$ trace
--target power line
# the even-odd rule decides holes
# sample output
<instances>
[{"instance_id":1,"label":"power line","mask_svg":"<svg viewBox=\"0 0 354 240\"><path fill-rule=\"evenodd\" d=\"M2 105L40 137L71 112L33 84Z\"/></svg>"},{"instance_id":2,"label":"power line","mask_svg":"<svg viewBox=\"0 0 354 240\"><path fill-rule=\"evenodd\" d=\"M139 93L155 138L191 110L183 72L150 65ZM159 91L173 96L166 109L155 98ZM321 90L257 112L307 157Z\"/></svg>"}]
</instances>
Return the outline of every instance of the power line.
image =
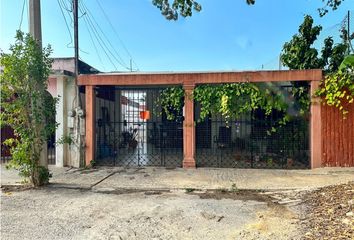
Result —
<instances>
[{"instance_id":1,"label":"power line","mask_svg":"<svg viewBox=\"0 0 354 240\"><path fill-rule=\"evenodd\" d=\"M120 55L116 50L104 32L100 27L100 26L95 19L91 12L86 6L83 2L81 2L82 3L81 5L84 10L87 14L84 15L84 16L91 27L96 38L103 50L106 49L110 55L114 58L116 62L124 68L129 70L129 68ZM110 47L109 49L106 43L107 42ZM102 39L101 34L105 40L105 41ZM114 53L110 50L111 47ZM108 56L107 52L105 50L106 55ZM116 70L118 70L117 67Z\"/></svg>"},{"instance_id":2,"label":"power line","mask_svg":"<svg viewBox=\"0 0 354 240\"><path fill-rule=\"evenodd\" d=\"M22 9L20 22L19 26L19 30L21 30L22 23L23 19L25 6L26 4L26 0L24 0L23 3Z\"/></svg>"},{"instance_id":3,"label":"power line","mask_svg":"<svg viewBox=\"0 0 354 240\"><path fill-rule=\"evenodd\" d=\"M70 42L66 44L67 48L74 48L73 43L73 39L71 31L66 17L65 14L64 10L68 11L66 12L71 12L73 11L67 8L69 7L65 6L64 7L65 1L63 0L57 0L57 2L61 11L62 15L64 19L67 30L69 34L70 40ZM79 48L79 51L86 54L90 54L88 52L83 50L84 49ZM71 14L68 14L71 21L72 24L73 22L73 20Z\"/></svg>"},{"instance_id":4,"label":"power line","mask_svg":"<svg viewBox=\"0 0 354 240\"><path fill-rule=\"evenodd\" d=\"M108 59L111 64L112 64L116 71L117 70L118 70L117 66L115 65L110 56L107 52L106 49L109 51L109 49L107 49L107 47L104 42L103 42L96 29L95 26L93 26L92 22L86 13L83 18L85 22L90 29L91 29L92 33L96 40L99 45ZM109 53L112 55L114 55L111 52Z\"/></svg>"},{"instance_id":5,"label":"power line","mask_svg":"<svg viewBox=\"0 0 354 240\"><path fill-rule=\"evenodd\" d=\"M63 8L60 2L60 0L57 0L57 2L61 11L63 17L66 25L66 27L70 37L70 41L67 45L67 47L68 47L73 44L73 40L69 25L68 24Z\"/></svg>"},{"instance_id":6,"label":"power line","mask_svg":"<svg viewBox=\"0 0 354 240\"><path fill-rule=\"evenodd\" d=\"M109 54L107 53L105 44L104 43L100 37L97 31L93 25L91 21L87 15L85 14L83 18L87 26L91 29L92 33L96 40L99 45L108 59L111 64L112 64L116 71L118 69L117 67L112 60Z\"/></svg>"},{"instance_id":7,"label":"power line","mask_svg":"<svg viewBox=\"0 0 354 240\"><path fill-rule=\"evenodd\" d=\"M139 69L131 54L125 45L118 33L114 27L108 16L102 6L98 0L96 0L97 3L99 7L106 19L113 31L117 37L119 41L123 47L126 52L129 56L131 60L134 64L138 71L138 69Z\"/></svg>"},{"instance_id":8,"label":"power line","mask_svg":"<svg viewBox=\"0 0 354 240\"><path fill-rule=\"evenodd\" d=\"M104 65L103 63L100 55L96 45L93 39L93 37L90 30L87 22L85 18L83 18L85 22L85 25L90 37L90 39L94 47L94 48L99 60L102 65L105 71ZM81 12L82 14L83 17L86 14ZM80 7L79 10L81 11Z\"/></svg>"},{"instance_id":9,"label":"power line","mask_svg":"<svg viewBox=\"0 0 354 240\"><path fill-rule=\"evenodd\" d=\"M71 3L67 5L66 1L65 0L61 0L63 5L63 7L66 11L71 12L73 11ZM71 18L72 18L71 14L69 14Z\"/></svg>"},{"instance_id":10,"label":"power line","mask_svg":"<svg viewBox=\"0 0 354 240\"><path fill-rule=\"evenodd\" d=\"M101 28L99 24L98 24L90 10L88 9L84 3L83 4L84 8L85 8L87 13L88 13L90 20L92 17L93 22L97 27L102 34L106 41L114 52L115 54L116 55L112 54L112 55L121 66L127 69L130 69L127 66L127 65L123 59L112 44L110 40L108 38L105 33ZM118 56L119 60L115 57Z\"/></svg>"}]
</instances>

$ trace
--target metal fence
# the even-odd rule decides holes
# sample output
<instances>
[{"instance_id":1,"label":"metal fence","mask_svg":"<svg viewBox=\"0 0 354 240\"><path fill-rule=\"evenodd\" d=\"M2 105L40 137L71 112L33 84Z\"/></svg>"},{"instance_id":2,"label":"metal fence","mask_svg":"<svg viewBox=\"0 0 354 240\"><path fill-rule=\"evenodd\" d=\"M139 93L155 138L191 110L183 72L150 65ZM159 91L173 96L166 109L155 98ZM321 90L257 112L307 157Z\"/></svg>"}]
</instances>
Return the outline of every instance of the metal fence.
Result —
<instances>
[{"instance_id":1,"label":"metal fence","mask_svg":"<svg viewBox=\"0 0 354 240\"><path fill-rule=\"evenodd\" d=\"M288 111L291 116L290 121L283 125L278 122L284 117L284 113L274 109L270 115L266 115L265 112L259 109L247 115L242 116L227 121L221 116L210 116L206 121L196 123L196 159L197 167L218 167L241 168L285 168L289 169L304 168L310 168L309 133L309 121L305 114L300 114L300 104L297 97L292 97L292 86L279 86L279 91L287 97L289 107ZM309 92L309 86L305 83L300 83L305 92ZM195 119L199 118L198 113L200 106L196 105Z\"/></svg>"},{"instance_id":2,"label":"metal fence","mask_svg":"<svg viewBox=\"0 0 354 240\"><path fill-rule=\"evenodd\" d=\"M309 143L308 126L307 122L302 119L295 119L289 122L284 126L277 127L276 132L271 132L269 121L263 120L243 120L226 122L224 121L207 121L196 126L196 157L197 167L217 167L240 168L309 168Z\"/></svg>"},{"instance_id":3,"label":"metal fence","mask_svg":"<svg viewBox=\"0 0 354 240\"><path fill-rule=\"evenodd\" d=\"M5 164L9 162L12 158L11 155L10 148L4 144L3 143L6 139L13 138L14 138L13 130L11 128L7 127L3 127L2 129L1 127L1 151L0 162L1 164ZM48 140L47 144L47 148L48 164L51 165L55 165L56 163L56 158L55 139L55 134L53 134Z\"/></svg>"},{"instance_id":4,"label":"metal fence","mask_svg":"<svg viewBox=\"0 0 354 240\"><path fill-rule=\"evenodd\" d=\"M55 165L56 163L56 151L55 134L53 134L48 140L47 144L47 148L48 164L51 165Z\"/></svg>"},{"instance_id":5,"label":"metal fence","mask_svg":"<svg viewBox=\"0 0 354 240\"><path fill-rule=\"evenodd\" d=\"M158 105L158 99L160 94L163 89L159 88L130 88L108 87L96 87L96 164L101 165L109 165L133 167L138 166L152 166L181 167L183 156L183 130L181 121L177 121L179 113L176 112L176 120L172 121L167 120Z\"/></svg>"}]
</instances>

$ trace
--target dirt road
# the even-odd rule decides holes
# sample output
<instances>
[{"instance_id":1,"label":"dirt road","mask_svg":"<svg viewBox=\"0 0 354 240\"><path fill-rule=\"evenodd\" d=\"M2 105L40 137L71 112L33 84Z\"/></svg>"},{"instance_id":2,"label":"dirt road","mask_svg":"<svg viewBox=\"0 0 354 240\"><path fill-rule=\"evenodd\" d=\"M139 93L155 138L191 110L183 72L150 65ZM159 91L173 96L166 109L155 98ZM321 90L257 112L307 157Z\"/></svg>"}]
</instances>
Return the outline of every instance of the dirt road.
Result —
<instances>
[{"instance_id":1,"label":"dirt road","mask_svg":"<svg viewBox=\"0 0 354 240\"><path fill-rule=\"evenodd\" d=\"M296 239L297 234L295 214L285 208L270 203L269 199L262 196L257 198L257 194L237 194L232 197L227 195L223 196L223 192L214 196L206 193L199 193L192 190L184 191L167 191L163 192L153 191L99 193L85 190L53 188L45 188L37 190L16 191L6 190L1 193L1 239L141 239L263 239Z\"/></svg>"}]
</instances>

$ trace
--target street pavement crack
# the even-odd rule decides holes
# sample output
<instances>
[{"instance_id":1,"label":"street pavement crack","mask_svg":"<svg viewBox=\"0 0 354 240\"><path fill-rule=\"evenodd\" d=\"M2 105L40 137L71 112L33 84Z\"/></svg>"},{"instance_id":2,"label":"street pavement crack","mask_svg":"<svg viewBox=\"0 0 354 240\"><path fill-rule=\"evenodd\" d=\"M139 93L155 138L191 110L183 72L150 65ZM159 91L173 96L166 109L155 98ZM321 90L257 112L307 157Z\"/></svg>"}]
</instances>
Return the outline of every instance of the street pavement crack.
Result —
<instances>
[{"instance_id":1,"label":"street pavement crack","mask_svg":"<svg viewBox=\"0 0 354 240\"><path fill-rule=\"evenodd\" d=\"M114 172L113 172L108 175L95 183L90 186L90 190L91 189L94 187L107 179L117 173L117 171L116 171Z\"/></svg>"}]
</instances>

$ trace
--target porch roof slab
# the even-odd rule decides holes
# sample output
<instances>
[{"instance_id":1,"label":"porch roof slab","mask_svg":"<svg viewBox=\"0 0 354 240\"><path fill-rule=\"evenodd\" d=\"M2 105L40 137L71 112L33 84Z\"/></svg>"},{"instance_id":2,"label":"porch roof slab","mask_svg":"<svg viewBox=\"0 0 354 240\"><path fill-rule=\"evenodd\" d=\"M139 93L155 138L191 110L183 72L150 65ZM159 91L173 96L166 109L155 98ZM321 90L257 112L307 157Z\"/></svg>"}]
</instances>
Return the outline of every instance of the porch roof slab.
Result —
<instances>
[{"instance_id":1,"label":"porch roof slab","mask_svg":"<svg viewBox=\"0 0 354 240\"><path fill-rule=\"evenodd\" d=\"M229 71L207 72L126 72L114 73L92 74L85 74L79 75L78 84L82 86L89 85L117 85L121 86L156 85L187 85L221 83L253 82L276 82L299 81L320 81L323 77L321 69L312 69L310 70L292 70L270 71Z\"/></svg>"}]
</instances>

